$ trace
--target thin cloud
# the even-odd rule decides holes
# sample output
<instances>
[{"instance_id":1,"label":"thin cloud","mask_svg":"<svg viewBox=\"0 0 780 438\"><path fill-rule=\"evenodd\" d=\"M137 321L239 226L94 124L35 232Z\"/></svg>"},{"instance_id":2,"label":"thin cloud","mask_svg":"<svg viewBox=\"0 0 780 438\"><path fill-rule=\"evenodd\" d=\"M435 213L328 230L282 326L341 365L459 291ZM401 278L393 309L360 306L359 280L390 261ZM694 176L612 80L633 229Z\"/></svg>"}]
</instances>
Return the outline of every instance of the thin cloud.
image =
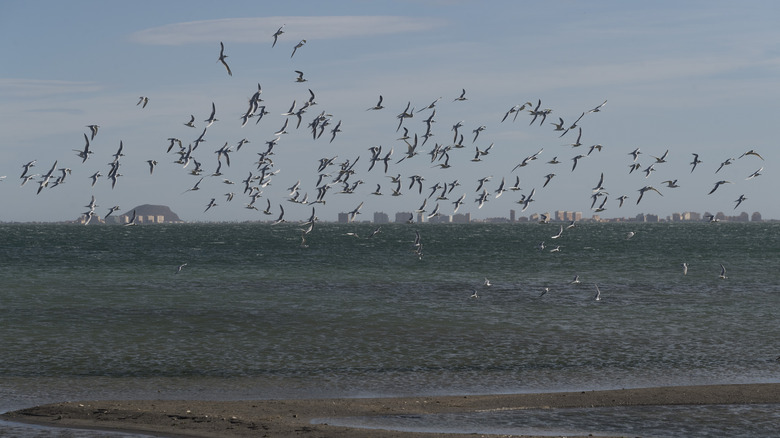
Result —
<instances>
[{"instance_id":1,"label":"thin cloud","mask_svg":"<svg viewBox=\"0 0 780 438\"><path fill-rule=\"evenodd\" d=\"M329 39L350 38L427 31L446 25L447 21L442 19L395 16L326 16L322 17L294 16L233 18L176 23L139 31L130 35L130 40L137 43L155 45L181 45L206 42L212 42L216 40L241 43L256 43L260 41L271 41L272 35L280 26L284 25L284 33L281 38L299 39L303 38L320 39Z\"/></svg>"},{"instance_id":2,"label":"thin cloud","mask_svg":"<svg viewBox=\"0 0 780 438\"><path fill-rule=\"evenodd\" d=\"M11 78L0 78L0 95L12 97L32 97L49 96L57 94L79 93L100 91L103 87L98 84L90 82L86 82L55 80L44 80Z\"/></svg>"}]
</instances>

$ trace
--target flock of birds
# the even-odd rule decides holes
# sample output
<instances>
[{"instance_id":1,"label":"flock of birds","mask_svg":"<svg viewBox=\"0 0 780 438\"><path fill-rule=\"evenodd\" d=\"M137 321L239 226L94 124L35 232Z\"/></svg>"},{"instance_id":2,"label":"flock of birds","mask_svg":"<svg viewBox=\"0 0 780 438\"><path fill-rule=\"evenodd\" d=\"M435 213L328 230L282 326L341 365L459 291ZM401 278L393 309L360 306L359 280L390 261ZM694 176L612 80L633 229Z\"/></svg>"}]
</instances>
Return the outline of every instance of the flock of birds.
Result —
<instances>
[{"instance_id":1,"label":"flock of birds","mask_svg":"<svg viewBox=\"0 0 780 438\"><path fill-rule=\"evenodd\" d=\"M301 228L301 247L307 247L307 238L318 220L315 209L318 204L325 205L331 194L406 197L416 197L408 221L413 222L416 215L429 220L444 214L455 214L470 201L479 209L507 192L518 193L523 190L519 173L529 166L539 166L544 147L514 163L506 163L508 175L495 179L490 175L471 181L460 181L455 170L453 177L426 183L431 177L418 170L424 168L445 170L487 160L494 149L502 146L484 141L489 123L466 127L465 121L456 121L446 133L438 129L437 110L443 98L439 97L427 104L417 107L410 101L394 116L395 140L402 152L379 145L368 147L368 158L361 161L361 156L343 159L331 153L311 163L311 197L300 179L284 191L284 201L310 207L311 211ZM294 99L286 110L268 108L264 101L260 83L251 93L244 111L230 116L237 120L235 127L279 122L278 127L253 154L246 151L254 142L245 137L236 142L212 139L208 136L210 127L220 121L216 104L211 101L209 116L199 123L194 114L182 115L182 125L197 132L189 142L169 136L165 153L184 173L200 178L182 194L203 190L200 184L215 178L231 189L223 195L226 204L243 195L245 208L275 217L271 224L286 223L283 202L273 202L268 193L274 178L280 171L274 157L278 149L294 131L305 130L313 141L334 143L347 126L325 110L314 111L320 104L314 91L309 87L305 99ZM553 110L543 106L541 98L511 105L496 124L515 123L524 116L528 126L549 127L556 137L569 139L573 156L561 162L556 155L545 162L551 171L538 183L540 191L548 187L568 161L571 165L567 172L574 173L581 161L606 149L602 144L586 145L583 141L583 127L588 120L606 109L607 100L584 110L570 121L552 116ZM45 163L46 173L37 174L31 170L39 164L35 159L22 164L21 187L37 178L37 194L61 186L72 173L71 167ZM653 173L669 161L669 149L658 156L650 155L650 164L640 164L640 147L627 154L627 173L643 175L642 180L650 182ZM124 143L121 139L104 175L99 169L89 176L92 188L105 176L113 189L121 179L122 159L125 155ZM88 166L94 153L93 144L100 131L100 124L91 124L83 135L84 146L72 150L82 166ZM594 213L606 211L610 197L603 172L590 191L591 209ZM227 174L232 158L239 154L241 164L252 163L241 182L233 182ZM721 160L714 174L738 160L765 159L751 148L738 156ZM533 186L527 193L519 194L514 201L524 213L536 199L537 188ZM373 190L361 188L368 176L378 173L387 178L390 189L387 193L381 182ZM647 195L663 196L662 190L649 183L642 183L635 198L637 206ZM226 46L220 41L217 60L229 77L233 77ZM99 216L94 194L83 213L86 225ZM467 105L468 98L465 87L452 95L449 105ZM387 112L383 96L379 95L375 104L360 111ZM203 213L219 207L218 196L206 196ZM353 209L348 212L349 221L355 221L366 201L356 201ZM290 59L305 51L306 38L291 47ZM309 82L303 70L291 70L296 74L289 79L297 84ZM136 104L140 111L153 104L153 98L141 95ZM664 191L680 188L677 178L661 181ZM272 36L271 48L275 48L285 32L283 24ZM411 248L418 257L422 257L422 244L418 233ZM733 182L720 178L706 195L713 195L722 186ZM693 152L690 173L696 172L703 161ZM151 176L163 158L146 159ZM618 209L631 197L624 193L613 199ZM734 202L734 210L748 199L743 193ZM104 220L121 208L115 204L103 215ZM761 175L762 166L744 179L751 180ZM207 171L204 156L217 157ZM423 120L419 130L412 125L414 118ZM134 211L126 225L136 224ZM220 145L204 152L206 143ZM553 239L559 238L565 230L562 225ZM549 215L541 215L541 223L550 222ZM469 192L473 193L473 200L467 198ZM464 185L465 191L455 190Z\"/></svg>"}]
</instances>

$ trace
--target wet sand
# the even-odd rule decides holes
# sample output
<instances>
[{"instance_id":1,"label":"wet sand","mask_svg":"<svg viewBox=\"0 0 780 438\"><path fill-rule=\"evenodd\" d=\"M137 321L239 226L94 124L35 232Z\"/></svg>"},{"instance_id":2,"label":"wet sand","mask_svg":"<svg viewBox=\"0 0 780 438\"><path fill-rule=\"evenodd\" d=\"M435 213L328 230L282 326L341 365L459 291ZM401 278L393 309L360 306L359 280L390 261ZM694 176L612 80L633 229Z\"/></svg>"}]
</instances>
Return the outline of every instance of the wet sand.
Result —
<instances>
[{"instance_id":1,"label":"wet sand","mask_svg":"<svg viewBox=\"0 0 780 438\"><path fill-rule=\"evenodd\" d=\"M413 438L473 436L477 434L424 433L352 428L311 423L313 419L379 415L413 415L510 409L666 405L734 404L780 403L780 383L767 384L752 384L668 387L596 391L487 395L386 398L311 399L239 401L179 401L157 400L122 401L87 401L50 404L7 413L0 416L4 420L38 424L48 426L127 431L170 437L303 437L309 438L332 437L355 438L368 436L380 438ZM489 437L506 435L476 435Z\"/></svg>"}]
</instances>

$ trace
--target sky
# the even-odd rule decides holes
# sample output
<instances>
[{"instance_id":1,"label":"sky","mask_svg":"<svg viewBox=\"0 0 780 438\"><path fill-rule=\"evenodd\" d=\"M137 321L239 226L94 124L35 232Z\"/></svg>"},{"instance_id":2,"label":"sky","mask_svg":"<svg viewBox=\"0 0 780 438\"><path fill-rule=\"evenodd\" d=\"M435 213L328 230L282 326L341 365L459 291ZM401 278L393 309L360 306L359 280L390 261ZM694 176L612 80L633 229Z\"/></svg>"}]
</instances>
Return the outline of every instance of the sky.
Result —
<instances>
[{"instance_id":1,"label":"sky","mask_svg":"<svg viewBox=\"0 0 780 438\"><path fill-rule=\"evenodd\" d=\"M764 218L779 219L776 124L780 104L780 5L775 2L691 1L412 1L183 2L28 1L0 0L0 7L0 141L0 221L67 221L84 215L93 195L101 218L115 205L122 214L141 204L167 205L185 221L269 221L282 216L286 221L306 220L314 211L320 221L336 221L338 213L358 210L357 221L372 220L374 212L422 211L450 215L463 196L458 212L480 219L566 210L609 218L651 213L665 217L678 212L761 213ZM257 89L268 114L241 122ZM87 125L99 125L86 161L78 156L91 132ZM116 184L107 177L121 142L123 147ZM180 139L183 152L195 145L186 168L177 143L169 153L169 138ZM321 137L314 139L309 125L320 119L328 120ZM297 112L314 93L314 102L298 117L284 115L294 103ZM372 149L381 147L381 159L391 151L386 172L382 160L371 165ZM33 160L32 179L22 186L23 165ZM219 62L221 42L232 74ZM460 122L463 141L456 141L452 127ZM416 156L404 158L417 135ZM50 182L38 192L45 175L54 166ZM332 164L319 172L320 159L333 158ZM341 166L352 167L344 185ZM408 105L414 117L398 119ZM512 107L526 106L501 122ZM639 168L630 173L637 147ZM217 120L207 127L213 103ZM216 152L227 144L229 160ZM549 113L533 120L536 107ZM148 97L146 108L138 104L140 96ZM692 172L694 152L701 161ZM323 202L311 204L324 190ZM383 108L371 111L381 97ZM637 205L641 188L649 188ZM283 27L275 46L273 34ZM193 174L197 160L203 172ZM147 160L157 161L152 173ZM184 126L194 116L194 128ZM275 135L287 122L286 133Z\"/></svg>"}]
</instances>

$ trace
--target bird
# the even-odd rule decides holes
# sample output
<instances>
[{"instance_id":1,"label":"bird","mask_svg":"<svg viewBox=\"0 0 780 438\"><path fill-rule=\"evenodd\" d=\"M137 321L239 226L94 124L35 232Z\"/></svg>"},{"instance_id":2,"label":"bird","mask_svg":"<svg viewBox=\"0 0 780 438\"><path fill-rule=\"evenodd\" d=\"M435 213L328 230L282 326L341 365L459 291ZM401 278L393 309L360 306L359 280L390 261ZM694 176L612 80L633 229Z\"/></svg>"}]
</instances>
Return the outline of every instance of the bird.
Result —
<instances>
[{"instance_id":1,"label":"bird","mask_svg":"<svg viewBox=\"0 0 780 438\"><path fill-rule=\"evenodd\" d=\"M628 240L635 236L637 234L633 231L629 231L626 235L626 240Z\"/></svg>"},{"instance_id":2,"label":"bird","mask_svg":"<svg viewBox=\"0 0 780 438\"><path fill-rule=\"evenodd\" d=\"M550 237L553 239L556 239L561 237L563 232L563 226L560 226L559 232L555 235Z\"/></svg>"},{"instance_id":3,"label":"bird","mask_svg":"<svg viewBox=\"0 0 780 438\"><path fill-rule=\"evenodd\" d=\"M685 262L681 263L681 264L683 271L683 275L687 275L688 269L688 264Z\"/></svg>"},{"instance_id":4,"label":"bird","mask_svg":"<svg viewBox=\"0 0 780 438\"><path fill-rule=\"evenodd\" d=\"M466 96L465 98L466 90L464 89L462 89L462 91L460 95L452 101L463 101L467 100Z\"/></svg>"},{"instance_id":5,"label":"bird","mask_svg":"<svg viewBox=\"0 0 780 438\"><path fill-rule=\"evenodd\" d=\"M282 26L278 28L278 30L271 36L273 36L273 40L272 47L273 48L277 42L279 36L284 33L283 29L285 25L284 23Z\"/></svg>"},{"instance_id":6,"label":"bird","mask_svg":"<svg viewBox=\"0 0 780 438\"><path fill-rule=\"evenodd\" d=\"M296 79L296 82L305 82L308 80L303 77L304 75L303 71L297 70L295 70L295 73L298 75Z\"/></svg>"},{"instance_id":7,"label":"bird","mask_svg":"<svg viewBox=\"0 0 780 438\"><path fill-rule=\"evenodd\" d=\"M757 156L759 158L763 161L764 160L763 157L752 149L751 149L742 154L739 158L749 155Z\"/></svg>"},{"instance_id":8,"label":"bird","mask_svg":"<svg viewBox=\"0 0 780 438\"><path fill-rule=\"evenodd\" d=\"M194 115L191 115L190 121L186 122L184 125L192 128L196 128L195 127L194 123L195 117Z\"/></svg>"},{"instance_id":9,"label":"bird","mask_svg":"<svg viewBox=\"0 0 780 438\"><path fill-rule=\"evenodd\" d=\"M741 194L737 200L735 200L736 205L735 205L734 209L737 209L741 203L747 199L744 194Z\"/></svg>"},{"instance_id":10,"label":"bird","mask_svg":"<svg viewBox=\"0 0 780 438\"><path fill-rule=\"evenodd\" d=\"M211 208L218 205L216 204L215 199L216 198L211 198L211 199L206 208L204 211L204 213L208 211Z\"/></svg>"},{"instance_id":11,"label":"bird","mask_svg":"<svg viewBox=\"0 0 780 438\"><path fill-rule=\"evenodd\" d=\"M544 287L540 295L539 294L540 299L542 297L549 292L549 287Z\"/></svg>"},{"instance_id":12,"label":"bird","mask_svg":"<svg viewBox=\"0 0 780 438\"><path fill-rule=\"evenodd\" d=\"M132 215L130 219L127 223L123 224L126 226L132 226L137 225L136 220L136 210L133 210Z\"/></svg>"},{"instance_id":13,"label":"bird","mask_svg":"<svg viewBox=\"0 0 780 438\"><path fill-rule=\"evenodd\" d=\"M763 167L761 167L746 178L745 180L749 180L761 175L761 173L760 173L763 169Z\"/></svg>"},{"instance_id":14,"label":"bird","mask_svg":"<svg viewBox=\"0 0 780 438\"><path fill-rule=\"evenodd\" d=\"M478 292L477 290L472 288L471 290L472 294L471 293L470 298L478 299L479 297Z\"/></svg>"},{"instance_id":15,"label":"bird","mask_svg":"<svg viewBox=\"0 0 780 438\"><path fill-rule=\"evenodd\" d=\"M717 173L725 166L732 164L732 163L734 160L734 158L729 158L724 161L723 161L715 172L716 173Z\"/></svg>"},{"instance_id":16,"label":"bird","mask_svg":"<svg viewBox=\"0 0 780 438\"><path fill-rule=\"evenodd\" d=\"M155 160L147 160L148 165L149 163L150 170L150 174L154 174L153 173L155 166L159 163Z\"/></svg>"},{"instance_id":17,"label":"bird","mask_svg":"<svg viewBox=\"0 0 780 438\"><path fill-rule=\"evenodd\" d=\"M383 96L381 95L380 94L379 99L376 105L367 109L367 111L370 110L380 110L384 108L384 107L382 104L383 100Z\"/></svg>"},{"instance_id":18,"label":"bird","mask_svg":"<svg viewBox=\"0 0 780 438\"><path fill-rule=\"evenodd\" d=\"M702 162L703 161L699 160L699 154L695 153L691 153L694 157L693 161L690 163L688 163L692 166L691 170L691 174L693 172L698 164Z\"/></svg>"},{"instance_id":19,"label":"bird","mask_svg":"<svg viewBox=\"0 0 780 438\"><path fill-rule=\"evenodd\" d=\"M295 45L291 55L291 59L293 57L297 50L303 46L306 42L306 39L302 39L299 43Z\"/></svg>"},{"instance_id":20,"label":"bird","mask_svg":"<svg viewBox=\"0 0 780 438\"><path fill-rule=\"evenodd\" d=\"M731 181L722 180L717 182L716 182L714 187L713 188L708 194L708 195L713 193L723 184L727 183L731 183Z\"/></svg>"},{"instance_id":21,"label":"bird","mask_svg":"<svg viewBox=\"0 0 780 438\"><path fill-rule=\"evenodd\" d=\"M232 77L232 72L225 60L228 56L224 54L224 46L223 42L220 42L220 52L219 56L218 61L222 63L226 69L228 74Z\"/></svg>"},{"instance_id":22,"label":"bird","mask_svg":"<svg viewBox=\"0 0 780 438\"><path fill-rule=\"evenodd\" d=\"M726 275L726 269L723 264L720 264L721 270L719 277L719 278L723 279L727 279L728 278Z\"/></svg>"},{"instance_id":23,"label":"bird","mask_svg":"<svg viewBox=\"0 0 780 438\"><path fill-rule=\"evenodd\" d=\"M93 124L85 126L89 128L91 132L91 136L90 140L94 140L94 139L97 134L99 129L99 125Z\"/></svg>"},{"instance_id":24,"label":"bird","mask_svg":"<svg viewBox=\"0 0 780 438\"><path fill-rule=\"evenodd\" d=\"M579 275L575 275L573 279L570 283L571 284L580 284Z\"/></svg>"},{"instance_id":25,"label":"bird","mask_svg":"<svg viewBox=\"0 0 780 438\"><path fill-rule=\"evenodd\" d=\"M663 196L663 194L652 186L644 186L643 188L639 189L640 193L640 194L636 202L637 206L642 199L645 192L650 190L654 191L660 195Z\"/></svg>"},{"instance_id":26,"label":"bird","mask_svg":"<svg viewBox=\"0 0 780 438\"><path fill-rule=\"evenodd\" d=\"M594 299L595 301L599 301L601 300L601 296L600 289L599 289L597 284L594 283L594 285L596 289L596 296L595 294Z\"/></svg>"},{"instance_id":27,"label":"bird","mask_svg":"<svg viewBox=\"0 0 780 438\"><path fill-rule=\"evenodd\" d=\"M180 265L179 265L176 270L175 272L176 274L180 273L183 269L184 267L188 265L188 263L184 263Z\"/></svg>"},{"instance_id":28,"label":"bird","mask_svg":"<svg viewBox=\"0 0 780 438\"><path fill-rule=\"evenodd\" d=\"M488 287L492 286L492 284L487 277L486 279L485 277L483 285Z\"/></svg>"},{"instance_id":29,"label":"bird","mask_svg":"<svg viewBox=\"0 0 780 438\"><path fill-rule=\"evenodd\" d=\"M605 104L606 106L607 100L604 101L604 102L592 109L588 111L588 113L599 112L600 112L602 107L604 107Z\"/></svg>"},{"instance_id":30,"label":"bird","mask_svg":"<svg viewBox=\"0 0 780 438\"><path fill-rule=\"evenodd\" d=\"M140 96L139 99L138 104L137 102L136 106L143 104L141 108L145 108L148 103L149 99L148 97L144 96Z\"/></svg>"},{"instance_id":31,"label":"bird","mask_svg":"<svg viewBox=\"0 0 780 438\"><path fill-rule=\"evenodd\" d=\"M210 127L214 122L219 120L215 117L216 108L215 110L215 104L216 103L212 102L212 110L209 117L205 120L204 121L208 123L206 126L206 128ZM204 135L201 135L201 139L202 137ZM205 135L205 131L204 129L204 133Z\"/></svg>"}]
</instances>

